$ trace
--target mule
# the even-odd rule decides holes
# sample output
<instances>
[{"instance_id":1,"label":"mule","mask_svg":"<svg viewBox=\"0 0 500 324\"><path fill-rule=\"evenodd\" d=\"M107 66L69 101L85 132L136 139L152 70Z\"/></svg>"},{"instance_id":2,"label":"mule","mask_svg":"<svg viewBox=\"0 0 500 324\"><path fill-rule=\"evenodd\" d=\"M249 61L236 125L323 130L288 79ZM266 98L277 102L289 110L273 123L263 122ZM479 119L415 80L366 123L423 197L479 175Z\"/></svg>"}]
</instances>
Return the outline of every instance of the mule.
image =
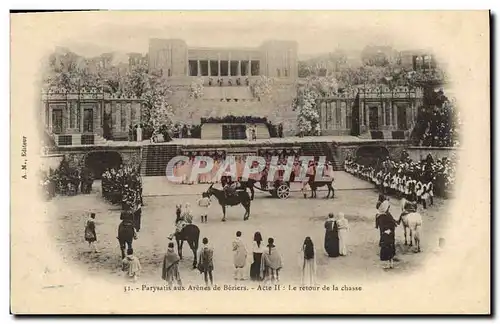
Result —
<instances>
[{"instance_id":1,"label":"mule","mask_svg":"<svg viewBox=\"0 0 500 324\"><path fill-rule=\"evenodd\" d=\"M327 186L328 190L328 195L324 198L330 198L330 192L331 194L332 192L332 197L331 198L334 198L335 192L333 187L333 183L334 179L332 178L331 180L327 181L315 181L315 176L310 176L308 177L308 181L307 183L311 189L311 194L310 198L316 198L317 196L317 188L324 187L322 186Z\"/></svg>"},{"instance_id":2,"label":"mule","mask_svg":"<svg viewBox=\"0 0 500 324\"><path fill-rule=\"evenodd\" d=\"M226 206L235 206L240 204L244 207L245 211L244 216L244 221L248 220L250 216L250 210L251 200L250 196L246 190L242 191L243 190L238 190L231 196L227 197L224 190L220 190L213 188L213 184L207 189L206 193L210 196L215 196L222 208L223 214L222 222L226 221Z\"/></svg>"}]
</instances>

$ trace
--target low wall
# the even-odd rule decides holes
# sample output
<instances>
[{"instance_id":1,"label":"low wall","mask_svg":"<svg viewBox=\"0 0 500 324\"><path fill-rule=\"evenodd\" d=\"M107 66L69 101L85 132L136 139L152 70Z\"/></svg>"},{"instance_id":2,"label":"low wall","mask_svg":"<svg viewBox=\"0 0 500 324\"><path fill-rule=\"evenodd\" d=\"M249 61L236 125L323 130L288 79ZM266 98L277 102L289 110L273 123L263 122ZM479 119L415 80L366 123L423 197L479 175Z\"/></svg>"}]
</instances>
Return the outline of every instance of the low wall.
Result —
<instances>
[{"instance_id":1,"label":"low wall","mask_svg":"<svg viewBox=\"0 0 500 324\"><path fill-rule=\"evenodd\" d=\"M335 156L338 162L343 164L345 160L348 156L354 157L357 156L357 152L360 147L381 147L386 148L389 153L390 159L399 159L403 150L407 147L407 141L403 140L393 140L389 141L383 140L376 141L368 140L365 142L341 143L336 145L335 152Z\"/></svg>"},{"instance_id":2,"label":"low wall","mask_svg":"<svg viewBox=\"0 0 500 324\"><path fill-rule=\"evenodd\" d=\"M130 145L113 146L103 145L91 145L87 146L77 146L59 147L57 156L60 156L61 160L64 155L71 166L81 168L85 166L85 161L87 154L98 152L115 152L119 153L124 164L129 165L136 166L140 164L142 159L141 146L137 145L130 146Z\"/></svg>"},{"instance_id":3,"label":"low wall","mask_svg":"<svg viewBox=\"0 0 500 324\"><path fill-rule=\"evenodd\" d=\"M409 147L405 150L408 152L410 159L418 161L426 158L429 153L435 159L440 159L445 157L450 158L454 155L459 154L460 150L459 148L449 147Z\"/></svg>"}]
</instances>

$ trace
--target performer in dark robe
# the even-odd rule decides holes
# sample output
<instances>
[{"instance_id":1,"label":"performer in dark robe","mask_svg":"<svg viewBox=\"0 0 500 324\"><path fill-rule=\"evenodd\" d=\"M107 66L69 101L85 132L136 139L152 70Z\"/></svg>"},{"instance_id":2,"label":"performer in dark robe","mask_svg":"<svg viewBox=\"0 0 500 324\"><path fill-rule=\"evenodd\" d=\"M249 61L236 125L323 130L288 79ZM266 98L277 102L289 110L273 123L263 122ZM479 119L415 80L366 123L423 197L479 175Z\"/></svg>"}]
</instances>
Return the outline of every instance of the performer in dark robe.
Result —
<instances>
[{"instance_id":1,"label":"performer in dark robe","mask_svg":"<svg viewBox=\"0 0 500 324\"><path fill-rule=\"evenodd\" d=\"M254 236L253 247L253 263L251 264L250 271L250 276L251 280L256 281L262 281L263 278L260 275L261 264L262 258L262 254L264 253L264 249L265 249L262 243L262 237L260 233L261 232L255 232Z\"/></svg>"},{"instance_id":2,"label":"performer in dark robe","mask_svg":"<svg viewBox=\"0 0 500 324\"><path fill-rule=\"evenodd\" d=\"M395 245L395 228L397 224L393 217L389 214L387 209L386 213L379 214L376 221L376 225L380 230L380 239L379 243L380 251L380 261L388 261L388 268L393 268L393 260L395 256L396 252Z\"/></svg>"},{"instance_id":3,"label":"performer in dark robe","mask_svg":"<svg viewBox=\"0 0 500 324\"><path fill-rule=\"evenodd\" d=\"M330 213L327 220L324 225L325 229L325 234L324 247L329 257L336 257L340 256L339 249L339 238L338 227L337 223L334 219L333 213Z\"/></svg>"},{"instance_id":4,"label":"performer in dark robe","mask_svg":"<svg viewBox=\"0 0 500 324\"><path fill-rule=\"evenodd\" d=\"M97 237L96 232L95 217L95 213L91 213L90 218L87 220L85 228L84 236L86 241L90 244L88 246L92 248L94 252L99 252L96 246Z\"/></svg>"}]
</instances>

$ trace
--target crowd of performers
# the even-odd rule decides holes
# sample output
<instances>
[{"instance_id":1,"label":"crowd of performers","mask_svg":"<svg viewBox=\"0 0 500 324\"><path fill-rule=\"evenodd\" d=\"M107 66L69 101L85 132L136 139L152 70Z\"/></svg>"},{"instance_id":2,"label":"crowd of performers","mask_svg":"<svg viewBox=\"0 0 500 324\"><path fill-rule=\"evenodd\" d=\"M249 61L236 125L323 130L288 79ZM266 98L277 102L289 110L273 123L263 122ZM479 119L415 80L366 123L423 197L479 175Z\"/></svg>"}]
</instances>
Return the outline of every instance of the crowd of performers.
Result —
<instances>
[{"instance_id":1,"label":"crowd of performers","mask_svg":"<svg viewBox=\"0 0 500 324\"><path fill-rule=\"evenodd\" d=\"M45 199L50 200L58 194L61 195L75 195L79 193L88 194L91 192L94 179L92 172L86 167L81 168L71 167L64 157L58 168L54 170L50 169L46 172L41 172L40 177L40 186Z\"/></svg>"},{"instance_id":2,"label":"crowd of performers","mask_svg":"<svg viewBox=\"0 0 500 324\"><path fill-rule=\"evenodd\" d=\"M214 162L212 169L208 172L198 175L197 179L191 179L190 175L194 164L196 161L196 156L191 156L187 162L181 161L174 166L174 176L182 178L182 184L193 184L198 183L203 184L216 183L220 183L221 179L217 177L219 170L223 165L224 167L225 155L218 155L212 158ZM262 156L266 162L264 169L261 172L249 174L249 178L259 182L262 180L267 184L267 177L271 167L271 161L272 157L270 154ZM246 163L246 156L235 156L235 164L236 168L234 181L239 180L243 177ZM292 169L292 174L291 181L293 181L295 175L300 175L301 163L302 163L299 159L299 155L293 155L294 159ZM287 165L289 156L282 154L278 156L277 166L283 166ZM324 167L325 169L324 173L325 175L333 169L331 162L327 162ZM282 173L276 172L274 180L278 180L281 176ZM200 168L206 167L205 162L201 161ZM256 162L251 166L256 168L258 165ZM317 166L318 162L314 162L315 166Z\"/></svg>"},{"instance_id":3,"label":"crowd of performers","mask_svg":"<svg viewBox=\"0 0 500 324\"><path fill-rule=\"evenodd\" d=\"M254 233L251 246L247 246L245 236L249 234L237 231L232 244L234 275L234 280L244 280L248 278L255 282L278 283L280 279L280 273L283 268L282 254L273 237L268 237L265 242L260 230ZM324 249L329 258L348 256L347 241L349 223L342 212L335 214L329 213L328 218L324 224ZM301 285L316 286L316 260L318 251L312 240L308 235L297 250L303 260L301 267ZM175 249L174 242L170 241L162 263L161 278L166 281L168 286L183 286L179 269L180 257ZM208 237L203 237L201 245L197 252L197 268L203 276L207 287L214 285L214 247L210 244ZM134 255L131 241L125 256L125 246L122 247L122 268L127 278L133 281L137 281L142 269L139 258ZM169 236L170 240L188 225L193 223L198 213L192 211L190 203L183 205L176 205L176 212L175 231ZM97 251L95 244L97 238L94 212L87 221L85 232L85 240ZM210 207L210 197L204 193L196 204L205 207ZM122 212L122 224L131 221L125 217L126 212ZM207 222L206 213L201 212L201 222ZM243 273L248 264L249 274ZM134 230L134 240L138 238Z\"/></svg>"},{"instance_id":4,"label":"crowd of performers","mask_svg":"<svg viewBox=\"0 0 500 324\"><path fill-rule=\"evenodd\" d=\"M407 203L402 203L405 210L416 210L414 198L418 191L418 182L426 186L430 183L430 189L422 189L420 196L423 200L427 192L432 198L434 182L438 173L449 174L454 166L447 158L435 161L430 157L418 163L411 161L406 157L398 162L388 159L380 163L380 167L368 169L349 158L346 162L346 171L378 184L386 189L386 193L397 193L410 196ZM249 278L255 281L278 282L280 273L283 268L282 258L273 237L268 237L266 246L259 231L254 233L251 250L247 248L241 236L252 234L238 231L232 244L234 256L234 280L245 280L243 269L250 263ZM142 201L140 176L137 169L130 167L122 167L118 170L109 170L103 176L103 192L112 192L111 188L124 188L124 202L127 207L120 215L121 223L134 227L134 240L140 227L140 208ZM392 268L396 251L394 231L399 222L389 214L390 203L386 195L381 195L377 204L376 228L380 233L380 260L388 262L388 267ZM329 257L337 257L349 255L346 245L349 223L342 212L329 214L324 226L324 249ZM172 240L175 235L180 233L187 225L192 224L200 217L203 224L207 222L208 209L211 204L210 195L205 192L196 203L201 209L193 211L189 203L176 206L176 214L175 229L168 238ZM314 244L310 237L306 237L299 252L303 258L302 271L302 285L316 285L315 273L317 252ZM173 242L169 242L163 262L161 276L169 286L182 284L179 268L180 257L175 250ZM207 287L214 284L214 251L207 237L203 237L201 246L197 252L198 269L204 277ZM137 280L141 270L140 259L133 253L132 239L128 242L120 242L122 253L122 269L131 280ZM97 238L95 223L95 214L90 214L85 231L85 239L93 246ZM315 169L317 162L309 165L308 172ZM395 174L396 178L394 185L392 179ZM137 225L137 217L139 217L139 229ZM286 163L286 156L281 160ZM399 179L405 179L401 184ZM129 244L126 250L125 243ZM410 184L415 180L415 185Z\"/></svg>"},{"instance_id":5,"label":"crowd of performers","mask_svg":"<svg viewBox=\"0 0 500 324\"><path fill-rule=\"evenodd\" d=\"M388 158L373 165L366 165L355 162L352 158L346 159L344 167L347 172L375 184L384 194L394 195L408 198L413 195L416 195L416 200L426 208L428 203L433 204L433 199L434 195L445 197L451 189L455 182L455 176L456 164L454 159L445 158L434 160L431 155L419 162L411 160L407 155L403 154L402 160L396 161Z\"/></svg>"},{"instance_id":6,"label":"crowd of performers","mask_svg":"<svg viewBox=\"0 0 500 324\"><path fill-rule=\"evenodd\" d=\"M134 223L135 230L139 231L141 226L141 207L143 206L142 185L142 181L139 168L131 166L122 166L117 170L113 169L105 171L102 176L102 193L103 197L114 204L118 203L122 203L122 208L126 213L121 216L122 220L125 217L129 216Z\"/></svg>"}]
</instances>

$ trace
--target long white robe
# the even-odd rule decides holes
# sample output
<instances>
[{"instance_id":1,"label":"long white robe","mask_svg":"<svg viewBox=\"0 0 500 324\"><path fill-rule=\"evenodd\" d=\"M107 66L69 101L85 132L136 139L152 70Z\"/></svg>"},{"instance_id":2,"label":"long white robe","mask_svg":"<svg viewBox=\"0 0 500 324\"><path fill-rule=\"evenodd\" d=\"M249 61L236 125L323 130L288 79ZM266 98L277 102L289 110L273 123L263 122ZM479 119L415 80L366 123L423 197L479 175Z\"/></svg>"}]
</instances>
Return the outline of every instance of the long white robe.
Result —
<instances>
[{"instance_id":1,"label":"long white robe","mask_svg":"<svg viewBox=\"0 0 500 324\"><path fill-rule=\"evenodd\" d=\"M142 142L142 129L143 128L139 127L136 129L137 135L137 142Z\"/></svg>"}]
</instances>

